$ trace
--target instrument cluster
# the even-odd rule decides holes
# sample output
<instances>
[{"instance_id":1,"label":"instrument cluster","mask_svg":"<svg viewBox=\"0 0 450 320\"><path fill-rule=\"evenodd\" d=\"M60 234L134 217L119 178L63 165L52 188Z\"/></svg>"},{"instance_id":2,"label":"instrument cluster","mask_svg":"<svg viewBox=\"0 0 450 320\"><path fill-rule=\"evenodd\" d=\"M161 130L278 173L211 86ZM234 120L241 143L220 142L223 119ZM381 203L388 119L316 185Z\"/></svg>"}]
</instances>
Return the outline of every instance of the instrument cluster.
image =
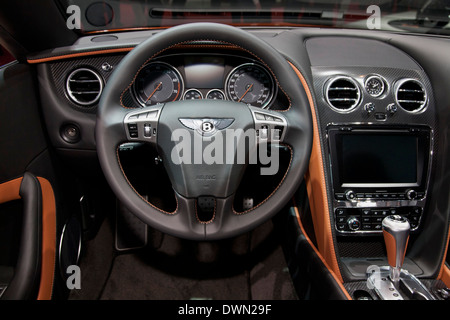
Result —
<instances>
[{"instance_id":1,"label":"instrument cluster","mask_svg":"<svg viewBox=\"0 0 450 320\"><path fill-rule=\"evenodd\" d=\"M236 101L262 108L270 108L277 93L277 87L271 73L262 65L252 60L235 57L224 56L219 54L203 55L191 54L187 55L173 55L160 58L145 65L138 74L132 88L135 99L142 107L180 100L203 99Z\"/></svg>"}]
</instances>

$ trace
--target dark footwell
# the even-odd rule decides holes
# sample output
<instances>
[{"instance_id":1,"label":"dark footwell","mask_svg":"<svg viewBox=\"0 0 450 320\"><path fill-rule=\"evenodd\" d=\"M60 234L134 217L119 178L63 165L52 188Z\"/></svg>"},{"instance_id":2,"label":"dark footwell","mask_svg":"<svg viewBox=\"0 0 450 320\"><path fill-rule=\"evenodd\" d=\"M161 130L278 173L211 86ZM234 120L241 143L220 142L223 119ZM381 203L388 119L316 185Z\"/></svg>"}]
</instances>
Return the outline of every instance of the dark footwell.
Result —
<instances>
[{"instance_id":1,"label":"dark footwell","mask_svg":"<svg viewBox=\"0 0 450 320\"><path fill-rule=\"evenodd\" d=\"M271 222L266 223L252 232L233 239L213 242L198 242L183 240L151 230L148 231L148 241L145 247L135 250L116 251L114 244L114 226L106 219L96 238L86 243L80 264L81 274L81 289L73 289L68 299L79 300L99 299L104 300L181 300L198 299L227 300L290 300L297 299L278 238Z\"/></svg>"}]
</instances>

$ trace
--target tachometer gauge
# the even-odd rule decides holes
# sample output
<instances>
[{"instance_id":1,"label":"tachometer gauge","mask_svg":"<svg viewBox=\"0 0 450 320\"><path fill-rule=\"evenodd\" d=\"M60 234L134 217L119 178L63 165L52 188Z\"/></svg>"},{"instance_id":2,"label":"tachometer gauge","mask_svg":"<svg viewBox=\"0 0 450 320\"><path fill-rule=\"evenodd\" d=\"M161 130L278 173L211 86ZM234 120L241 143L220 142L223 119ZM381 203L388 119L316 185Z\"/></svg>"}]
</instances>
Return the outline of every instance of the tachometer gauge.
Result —
<instances>
[{"instance_id":1,"label":"tachometer gauge","mask_svg":"<svg viewBox=\"0 0 450 320\"><path fill-rule=\"evenodd\" d=\"M246 103L257 107L266 108L270 103L274 95L275 88L273 79L272 78L268 71L261 66L252 63L248 63L239 66L230 72L225 85L228 98L233 101Z\"/></svg>"},{"instance_id":2,"label":"tachometer gauge","mask_svg":"<svg viewBox=\"0 0 450 320\"><path fill-rule=\"evenodd\" d=\"M384 80L380 77L375 75L367 78L365 82L365 88L368 93L372 96L374 97L378 97L383 94L385 87Z\"/></svg>"},{"instance_id":3,"label":"tachometer gauge","mask_svg":"<svg viewBox=\"0 0 450 320\"><path fill-rule=\"evenodd\" d=\"M179 72L169 64L161 62L154 62L149 64L148 64L140 71L134 84L134 90L137 100L144 106L155 105L153 104L168 102L177 100L182 96L183 86L182 78Z\"/></svg>"}]
</instances>

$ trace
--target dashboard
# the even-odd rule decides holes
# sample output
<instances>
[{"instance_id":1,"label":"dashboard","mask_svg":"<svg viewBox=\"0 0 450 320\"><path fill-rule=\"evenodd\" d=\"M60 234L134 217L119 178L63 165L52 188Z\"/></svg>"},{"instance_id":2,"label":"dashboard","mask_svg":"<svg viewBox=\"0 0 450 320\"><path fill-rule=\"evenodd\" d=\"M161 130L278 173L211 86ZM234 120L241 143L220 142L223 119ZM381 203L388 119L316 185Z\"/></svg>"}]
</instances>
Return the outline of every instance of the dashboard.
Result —
<instances>
[{"instance_id":1,"label":"dashboard","mask_svg":"<svg viewBox=\"0 0 450 320\"><path fill-rule=\"evenodd\" d=\"M430 183L435 122L434 99L430 82L420 65L402 51L380 41L348 37L318 37L305 40L317 106L318 127L327 182L333 228L338 236L380 234L382 220L387 214L397 213L411 218L413 231L418 231L426 210L428 187ZM275 76L268 66L243 50L217 44L199 43L167 51L145 62L136 72L131 85L122 93L121 102L124 108L150 107L174 101L198 99L225 100L244 103L251 106L279 111L287 110L289 100L278 87ZM57 92L70 108L85 114L94 114L103 88L123 55L106 55L51 63L47 65ZM58 129L59 135L55 140L76 149L79 144L87 143L90 150L95 148L94 142L83 139L86 125L65 120Z\"/></svg>"}]
</instances>

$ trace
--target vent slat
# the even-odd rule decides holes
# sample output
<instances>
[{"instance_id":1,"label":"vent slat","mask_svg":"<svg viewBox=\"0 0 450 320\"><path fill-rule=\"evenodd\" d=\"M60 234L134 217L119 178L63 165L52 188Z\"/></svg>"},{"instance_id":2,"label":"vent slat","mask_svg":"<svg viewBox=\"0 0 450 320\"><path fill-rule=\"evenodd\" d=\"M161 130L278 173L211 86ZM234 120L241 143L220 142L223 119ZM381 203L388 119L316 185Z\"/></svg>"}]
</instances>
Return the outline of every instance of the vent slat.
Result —
<instances>
[{"instance_id":1,"label":"vent slat","mask_svg":"<svg viewBox=\"0 0 450 320\"><path fill-rule=\"evenodd\" d=\"M419 81L412 79L405 79L399 86L397 90L396 95L397 104L405 110L411 112L415 112L419 111L426 105L427 101L427 96L425 90L423 86Z\"/></svg>"},{"instance_id":2,"label":"vent slat","mask_svg":"<svg viewBox=\"0 0 450 320\"><path fill-rule=\"evenodd\" d=\"M326 93L326 99L330 106L340 111L348 111L354 108L359 103L360 97L360 92L359 88L355 82L351 78L347 77L337 77L330 82L327 88Z\"/></svg>"},{"instance_id":3,"label":"vent slat","mask_svg":"<svg viewBox=\"0 0 450 320\"><path fill-rule=\"evenodd\" d=\"M70 79L68 80L72 83L98 83L98 80L91 80L75 79Z\"/></svg>"},{"instance_id":4,"label":"vent slat","mask_svg":"<svg viewBox=\"0 0 450 320\"><path fill-rule=\"evenodd\" d=\"M330 98L329 101L357 101L357 99L353 98Z\"/></svg>"},{"instance_id":5,"label":"vent slat","mask_svg":"<svg viewBox=\"0 0 450 320\"><path fill-rule=\"evenodd\" d=\"M424 100L396 100L400 103L415 103L420 104L424 103Z\"/></svg>"},{"instance_id":6,"label":"vent slat","mask_svg":"<svg viewBox=\"0 0 450 320\"><path fill-rule=\"evenodd\" d=\"M72 91L72 94L76 94L80 95L85 94L97 94L101 91Z\"/></svg>"},{"instance_id":7,"label":"vent slat","mask_svg":"<svg viewBox=\"0 0 450 320\"><path fill-rule=\"evenodd\" d=\"M357 91L357 89L353 87L354 88L348 87L330 87L329 90L332 91L340 91L340 90L344 91L346 90Z\"/></svg>"},{"instance_id":8,"label":"vent slat","mask_svg":"<svg viewBox=\"0 0 450 320\"><path fill-rule=\"evenodd\" d=\"M101 95L103 88L103 83L101 77L97 73L90 69L86 68L81 68L75 70L68 76L66 84L66 89L69 96L73 102L81 106L88 106L92 105L97 102Z\"/></svg>"},{"instance_id":9,"label":"vent slat","mask_svg":"<svg viewBox=\"0 0 450 320\"><path fill-rule=\"evenodd\" d=\"M403 92L416 93L420 93L424 92L422 90L418 90L404 89L399 89L399 92Z\"/></svg>"}]
</instances>

